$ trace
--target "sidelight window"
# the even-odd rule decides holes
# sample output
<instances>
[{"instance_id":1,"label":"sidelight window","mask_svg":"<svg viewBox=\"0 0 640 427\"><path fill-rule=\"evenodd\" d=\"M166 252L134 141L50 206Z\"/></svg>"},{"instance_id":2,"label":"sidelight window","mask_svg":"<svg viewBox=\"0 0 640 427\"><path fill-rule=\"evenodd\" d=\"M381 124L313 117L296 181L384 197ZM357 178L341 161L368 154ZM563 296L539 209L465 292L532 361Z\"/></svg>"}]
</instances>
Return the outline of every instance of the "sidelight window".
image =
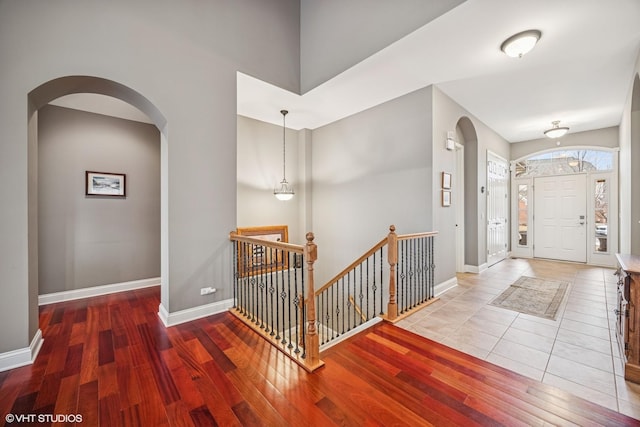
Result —
<instances>
[{"instance_id":1,"label":"sidelight window","mask_svg":"<svg viewBox=\"0 0 640 427\"><path fill-rule=\"evenodd\" d=\"M527 246L528 236L528 196L529 198L528 189L529 188L528 184L518 184L518 208L517 206L518 213L518 245L525 247Z\"/></svg>"},{"instance_id":2,"label":"sidelight window","mask_svg":"<svg viewBox=\"0 0 640 427\"><path fill-rule=\"evenodd\" d=\"M609 223L608 219L609 213L609 187L606 179L596 179L594 183L594 215L595 237L594 252L599 253L608 252L608 229Z\"/></svg>"}]
</instances>

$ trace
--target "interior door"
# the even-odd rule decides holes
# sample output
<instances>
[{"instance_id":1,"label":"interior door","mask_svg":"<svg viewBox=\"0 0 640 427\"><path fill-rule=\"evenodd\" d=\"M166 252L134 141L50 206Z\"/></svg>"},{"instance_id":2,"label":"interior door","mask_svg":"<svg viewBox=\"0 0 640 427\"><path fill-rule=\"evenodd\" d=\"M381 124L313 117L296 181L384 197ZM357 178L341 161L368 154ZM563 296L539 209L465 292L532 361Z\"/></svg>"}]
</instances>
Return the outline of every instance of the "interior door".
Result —
<instances>
[{"instance_id":1,"label":"interior door","mask_svg":"<svg viewBox=\"0 0 640 427\"><path fill-rule=\"evenodd\" d=\"M581 173L576 175L556 176L534 178L534 185L535 200L534 207L534 256L544 258L578 262L586 262L586 249L587 245L586 234L586 175Z\"/></svg>"},{"instance_id":2,"label":"interior door","mask_svg":"<svg viewBox=\"0 0 640 427\"><path fill-rule=\"evenodd\" d=\"M509 170L507 161L488 151L487 160L487 265L490 266L506 258L507 251L508 229L507 220L509 213L508 192Z\"/></svg>"}]
</instances>

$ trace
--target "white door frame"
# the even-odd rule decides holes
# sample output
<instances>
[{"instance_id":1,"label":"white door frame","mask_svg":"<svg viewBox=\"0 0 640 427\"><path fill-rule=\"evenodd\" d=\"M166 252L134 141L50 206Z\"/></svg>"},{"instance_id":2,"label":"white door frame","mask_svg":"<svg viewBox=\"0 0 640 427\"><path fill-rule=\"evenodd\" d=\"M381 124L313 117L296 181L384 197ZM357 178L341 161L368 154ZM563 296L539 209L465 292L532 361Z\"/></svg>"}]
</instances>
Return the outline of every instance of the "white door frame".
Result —
<instances>
[{"instance_id":1,"label":"white door frame","mask_svg":"<svg viewBox=\"0 0 640 427\"><path fill-rule=\"evenodd\" d=\"M615 267L617 263L615 253L619 251L618 246L618 195L617 172L593 172L588 174L587 191L587 216L590 226L587 232L587 263L593 265L600 265L604 266ZM595 251L595 240L597 237L595 233L595 181L599 179L605 179L608 183L608 217L607 250L602 252Z\"/></svg>"},{"instance_id":2,"label":"white door frame","mask_svg":"<svg viewBox=\"0 0 640 427\"><path fill-rule=\"evenodd\" d=\"M533 203L534 197L533 178L529 177L521 178L515 178L515 170L514 163L512 160L511 165L511 193L512 197L511 210L511 257L533 258L533 237L535 224L533 220ZM527 237L525 246L520 244L519 215L519 185L527 185Z\"/></svg>"},{"instance_id":3,"label":"white door frame","mask_svg":"<svg viewBox=\"0 0 640 427\"><path fill-rule=\"evenodd\" d=\"M456 272L465 272L465 232L464 187L464 145L457 143L455 144L456 162L455 178L458 183L454 194L456 210Z\"/></svg>"},{"instance_id":4,"label":"white door frame","mask_svg":"<svg viewBox=\"0 0 640 427\"><path fill-rule=\"evenodd\" d=\"M595 171L587 172L587 222L591 225L595 225L594 210L594 180L603 177L609 181L610 188L609 195L608 250L604 253L595 252L593 243L595 238L595 227L590 226L587 230L587 264L610 267L616 267L615 253L619 251L619 213L618 209L619 197L619 148L613 148L597 146L571 146L564 149L584 149L604 151L610 151L614 153L613 158L612 170L606 171ZM511 257L534 258L533 250L535 225L533 213L535 195L534 180L532 176L516 177L516 163L532 156L557 150L557 148L532 153L511 161L511 216L512 220L511 233ZM528 240L526 246L520 246L518 239L518 187L521 183L528 185Z\"/></svg>"},{"instance_id":5,"label":"white door frame","mask_svg":"<svg viewBox=\"0 0 640 427\"><path fill-rule=\"evenodd\" d=\"M509 173L509 162L504 158L487 149L486 173L487 177L487 199L485 216L486 218L486 233L487 267L501 261L507 257L509 232L509 193L508 188L510 180ZM490 178L490 165L491 161L500 167L504 167L504 182L500 183L494 187ZM493 245L489 244L494 234L491 228L497 226L498 230L502 229L501 235L498 235L501 248L492 257L491 250ZM491 215L497 213L496 219L499 223L492 222ZM491 198L494 203L491 203Z\"/></svg>"}]
</instances>

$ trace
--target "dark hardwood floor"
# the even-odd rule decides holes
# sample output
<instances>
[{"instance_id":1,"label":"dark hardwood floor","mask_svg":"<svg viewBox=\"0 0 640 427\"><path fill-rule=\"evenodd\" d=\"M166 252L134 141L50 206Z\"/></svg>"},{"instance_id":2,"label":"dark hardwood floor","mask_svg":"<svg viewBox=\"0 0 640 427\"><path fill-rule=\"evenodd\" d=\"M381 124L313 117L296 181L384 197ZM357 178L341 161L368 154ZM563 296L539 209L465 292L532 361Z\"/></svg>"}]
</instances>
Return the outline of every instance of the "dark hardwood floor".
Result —
<instances>
[{"instance_id":1,"label":"dark hardwood floor","mask_svg":"<svg viewBox=\"0 0 640 427\"><path fill-rule=\"evenodd\" d=\"M451 349L388 324L382 323L324 352L325 367L311 375L276 350L227 312L165 330L158 317L159 289L150 288L41 307L40 323L45 339L42 351L33 365L0 373L0 415L31 415L38 422L37 415L80 415L84 426L210 426L256 425L293 426L496 425L640 425L638 421L504 369ZM9 422L5 425L34 425L25 423Z\"/></svg>"}]
</instances>

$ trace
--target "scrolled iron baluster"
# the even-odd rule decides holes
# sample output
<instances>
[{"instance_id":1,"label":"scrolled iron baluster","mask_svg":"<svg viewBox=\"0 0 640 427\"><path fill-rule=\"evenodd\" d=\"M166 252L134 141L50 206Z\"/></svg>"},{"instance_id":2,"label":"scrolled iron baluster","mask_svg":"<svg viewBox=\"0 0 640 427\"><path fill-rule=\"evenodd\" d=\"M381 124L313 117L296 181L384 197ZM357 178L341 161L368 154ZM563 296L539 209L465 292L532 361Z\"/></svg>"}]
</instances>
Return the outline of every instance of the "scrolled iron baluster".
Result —
<instances>
[{"instance_id":1,"label":"scrolled iron baluster","mask_svg":"<svg viewBox=\"0 0 640 427\"><path fill-rule=\"evenodd\" d=\"M342 308L343 313L347 313L348 308L345 302L347 297L344 290L344 276L340 280L342 292L342 298L338 301L336 301L336 305L340 307L340 302L342 302ZM346 332L347 328L345 321L345 318L348 318L348 314L346 316L342 316L338 317L337 328L339 332L344 334ZM342 328L340 328L340 320L342 317Z\"/></svg>"},{"instance_id":2,"label":"scrolled iron baluster","mask_svg":"<svg viewBox=\"0 0 640 427\"><path fill-rule=\"evenodd\" d=\"M281 327L277 328L282 331L281 344L284 345L287 343L285 333L286 329L285 324L285 305L287 294L285 290L284 269L284 254L283 250L277 250L276 255L280 254L280 258L275 258L277 263L279 259L282 266L283 270L281 270L281 274L277 275L278 268L276 268L276 279L278 282L278 277L280 277L280 294L279 294L281 301Z\"/></svg>"},{"instance_id":3,"label":"scrolled iron baluster","mask_svg":"<svg viewBox=\"0 0 640 427\"><path fill-rule=\"evenodd\" d=\"M235 261L233 265L234 288L233 289L233 309L237 309L238 303L237 298L238 300L238 293L237 293L239 285L238 274L237 264ZM237 261L237 243L232 242L232 259Z\"/></svg>"},{"instance_id":4,"label":"scrolled iron baluster","mask_svg":"<svg viewBox=\"0 0 640 427\"><path fill-rule=\"evenodd\" d=\"M407 303L406 274L405 270L406 268L406 241L401 241L400 246L401 247L400 252L399 260L400 260L401 279L402 279L400 288L402 292L401 296L400 301L399 313L404 313Z\"/></svg>"},{"instance_id":5,"label":"scrolled iron baluster","mask_svg":"<svg viewBox=\"0 0 640 427\"><path fill-rule=\"evenodd\" d=\"M289 340L288 349L293 349L292 338L292 329L293 331L291 313L292 309L291 304L291 261L292 261L291 256L291 252L287 251L286 253L287 259L287 264L289 267L287 271L287 284L289 299L287 303L288 309L288 320ZM295 275L295 269L294 272Z\"/></svg>"},{"instance_id":6,"label":"scrolled iron baluster","mask_svg":"<svg viewBox=\"0 0 640 427\"><path fill-rule=\"evenodd\" d=\"M268 319L266 324L264 320L264 313L268 313L268 302L266 299L266 292L267 286L265 282L266 274L261 270L260 277L260 281L258 285L259 291L257 297L259 312L258 311L260 322L260 328L269 331L268 324ZM262 302L260 305L260 301Z\"/></svg>"},{"instance_id":7,"label":"scrolled iron baluster","mask_svg":"<svg viewBox=\"0 0 640 427\"><path fill-rule=\"evenodd\" d=\"M428 237L424 237L422 240L422 248L421 259L422 257L421 263L422 277L423 297L422 299L424 303L429 300L428 277L427 278L426 260L425 262L426 250L428 241Z\"/></svg>"},{"instance_id":8,"label":"scrolled iron baluster","mask_svg":"<svg viewBox=\"0 0 640 427\"><path fill-rule=\"evenodd\" d=\"M433 251L434 251L434 240L433 236L429 236L430 244L429 256L430 260L430 273L429 282L430 294L430 298L433 298L434 290L434 269L435 271L434 255Z\"/></svg>"},{"instance_id":9,"label":"scrolled iron baluster","mask_svg":"<svg viewBox=\"0 0 640 427\"><path fill-rule=\"evenodd\" d=\"M371 257L367 257L366 262L366 281L367 285L366 290L366 295L367 305L366 314L367 320L370 319L369 304L369 285L368 287L369 281L369 261Z\"/></svg>"},{"instance_id":10,"label":"scrolled iron baluster","mask_svg":"<svg viewBox=\"0 0 640 427\"><path fill-rule=\"evenodd\" d=\"M360 264L359 269L359 281L360 287L358 297L359 301L360 309L362 312L363 302L363 279L362 264ZM360 319L360 326L363 322L361 314Z\"/></svg>"},{"instance_id":11,"label":"scrolled iron baluster","mask_svg":"<svg viewBox=\"0 0 640 427\"><path fill-rule=\"evenodd\" d=\"M344 295L348 298L347 307L348 314L347 319L347 331L351 330L354 322L353 320L355 317L355 311L353 305L350 298L347 297L352 293L351 282L351 274L353 270L350 270L347 276L347 293ZM353 315L350 313L354 313Z\"/></svg>"},{"instance_id":12,"label":"scrolled iron baluster","mask_svg":"<svg viewBox=\"0 0 640 427\"><path fill-rule=\"evenodd\" d=\"M335 307L335 321L334 330L332 334L335 338L339 336L344 332L340 328L341 311L338 297L336 297L332 303ZM336 294L340 296L340 283L338 280L335 284L336 290ZM344 293L344 283L342 279L342 288ZM344 318L343 320L343 329L344 327Z\"/></svg>"},{"instance_id":13,"label":"scrolled iron baluster","mask_svg":"<svg viewBox=\"0 0 640 427\"><path fill-rule=\"evenodd\" d=\"M384 252L383 248L380 248L380 315L381 317L384 313L384 271L383 273L384 267Z\"/></svg>"},{"instance_id":14,"label":"scrolled iron baluster","mask_svg":"<svg viewBox=\"0 0 640 427\"><path fill-rule=\"evenodd\" d=\"M425 238L420 239L419 267L420 271L420 303L426 302L426 292L424 276L424 248Z\"/></svg>"},{"instance_id":15,"label":"scrolled iron baluster","mask_svg":"<svg viewBox=\"0 0 640 427\"><path fill-rule=\"evenodd\" d=\"M279 310L280 306L279 302L278 279L277 270L276 266L273 261L273 258L271 258L271 264L269 267L269 272L272 290L270 290L271 293L272 303L275 308L274 325L273 330L276 335L274 339L280 339ZM273 316L273 307L271 312ZM270 251L273 252L273 249Z\"/></svg>"}]
</instances>

